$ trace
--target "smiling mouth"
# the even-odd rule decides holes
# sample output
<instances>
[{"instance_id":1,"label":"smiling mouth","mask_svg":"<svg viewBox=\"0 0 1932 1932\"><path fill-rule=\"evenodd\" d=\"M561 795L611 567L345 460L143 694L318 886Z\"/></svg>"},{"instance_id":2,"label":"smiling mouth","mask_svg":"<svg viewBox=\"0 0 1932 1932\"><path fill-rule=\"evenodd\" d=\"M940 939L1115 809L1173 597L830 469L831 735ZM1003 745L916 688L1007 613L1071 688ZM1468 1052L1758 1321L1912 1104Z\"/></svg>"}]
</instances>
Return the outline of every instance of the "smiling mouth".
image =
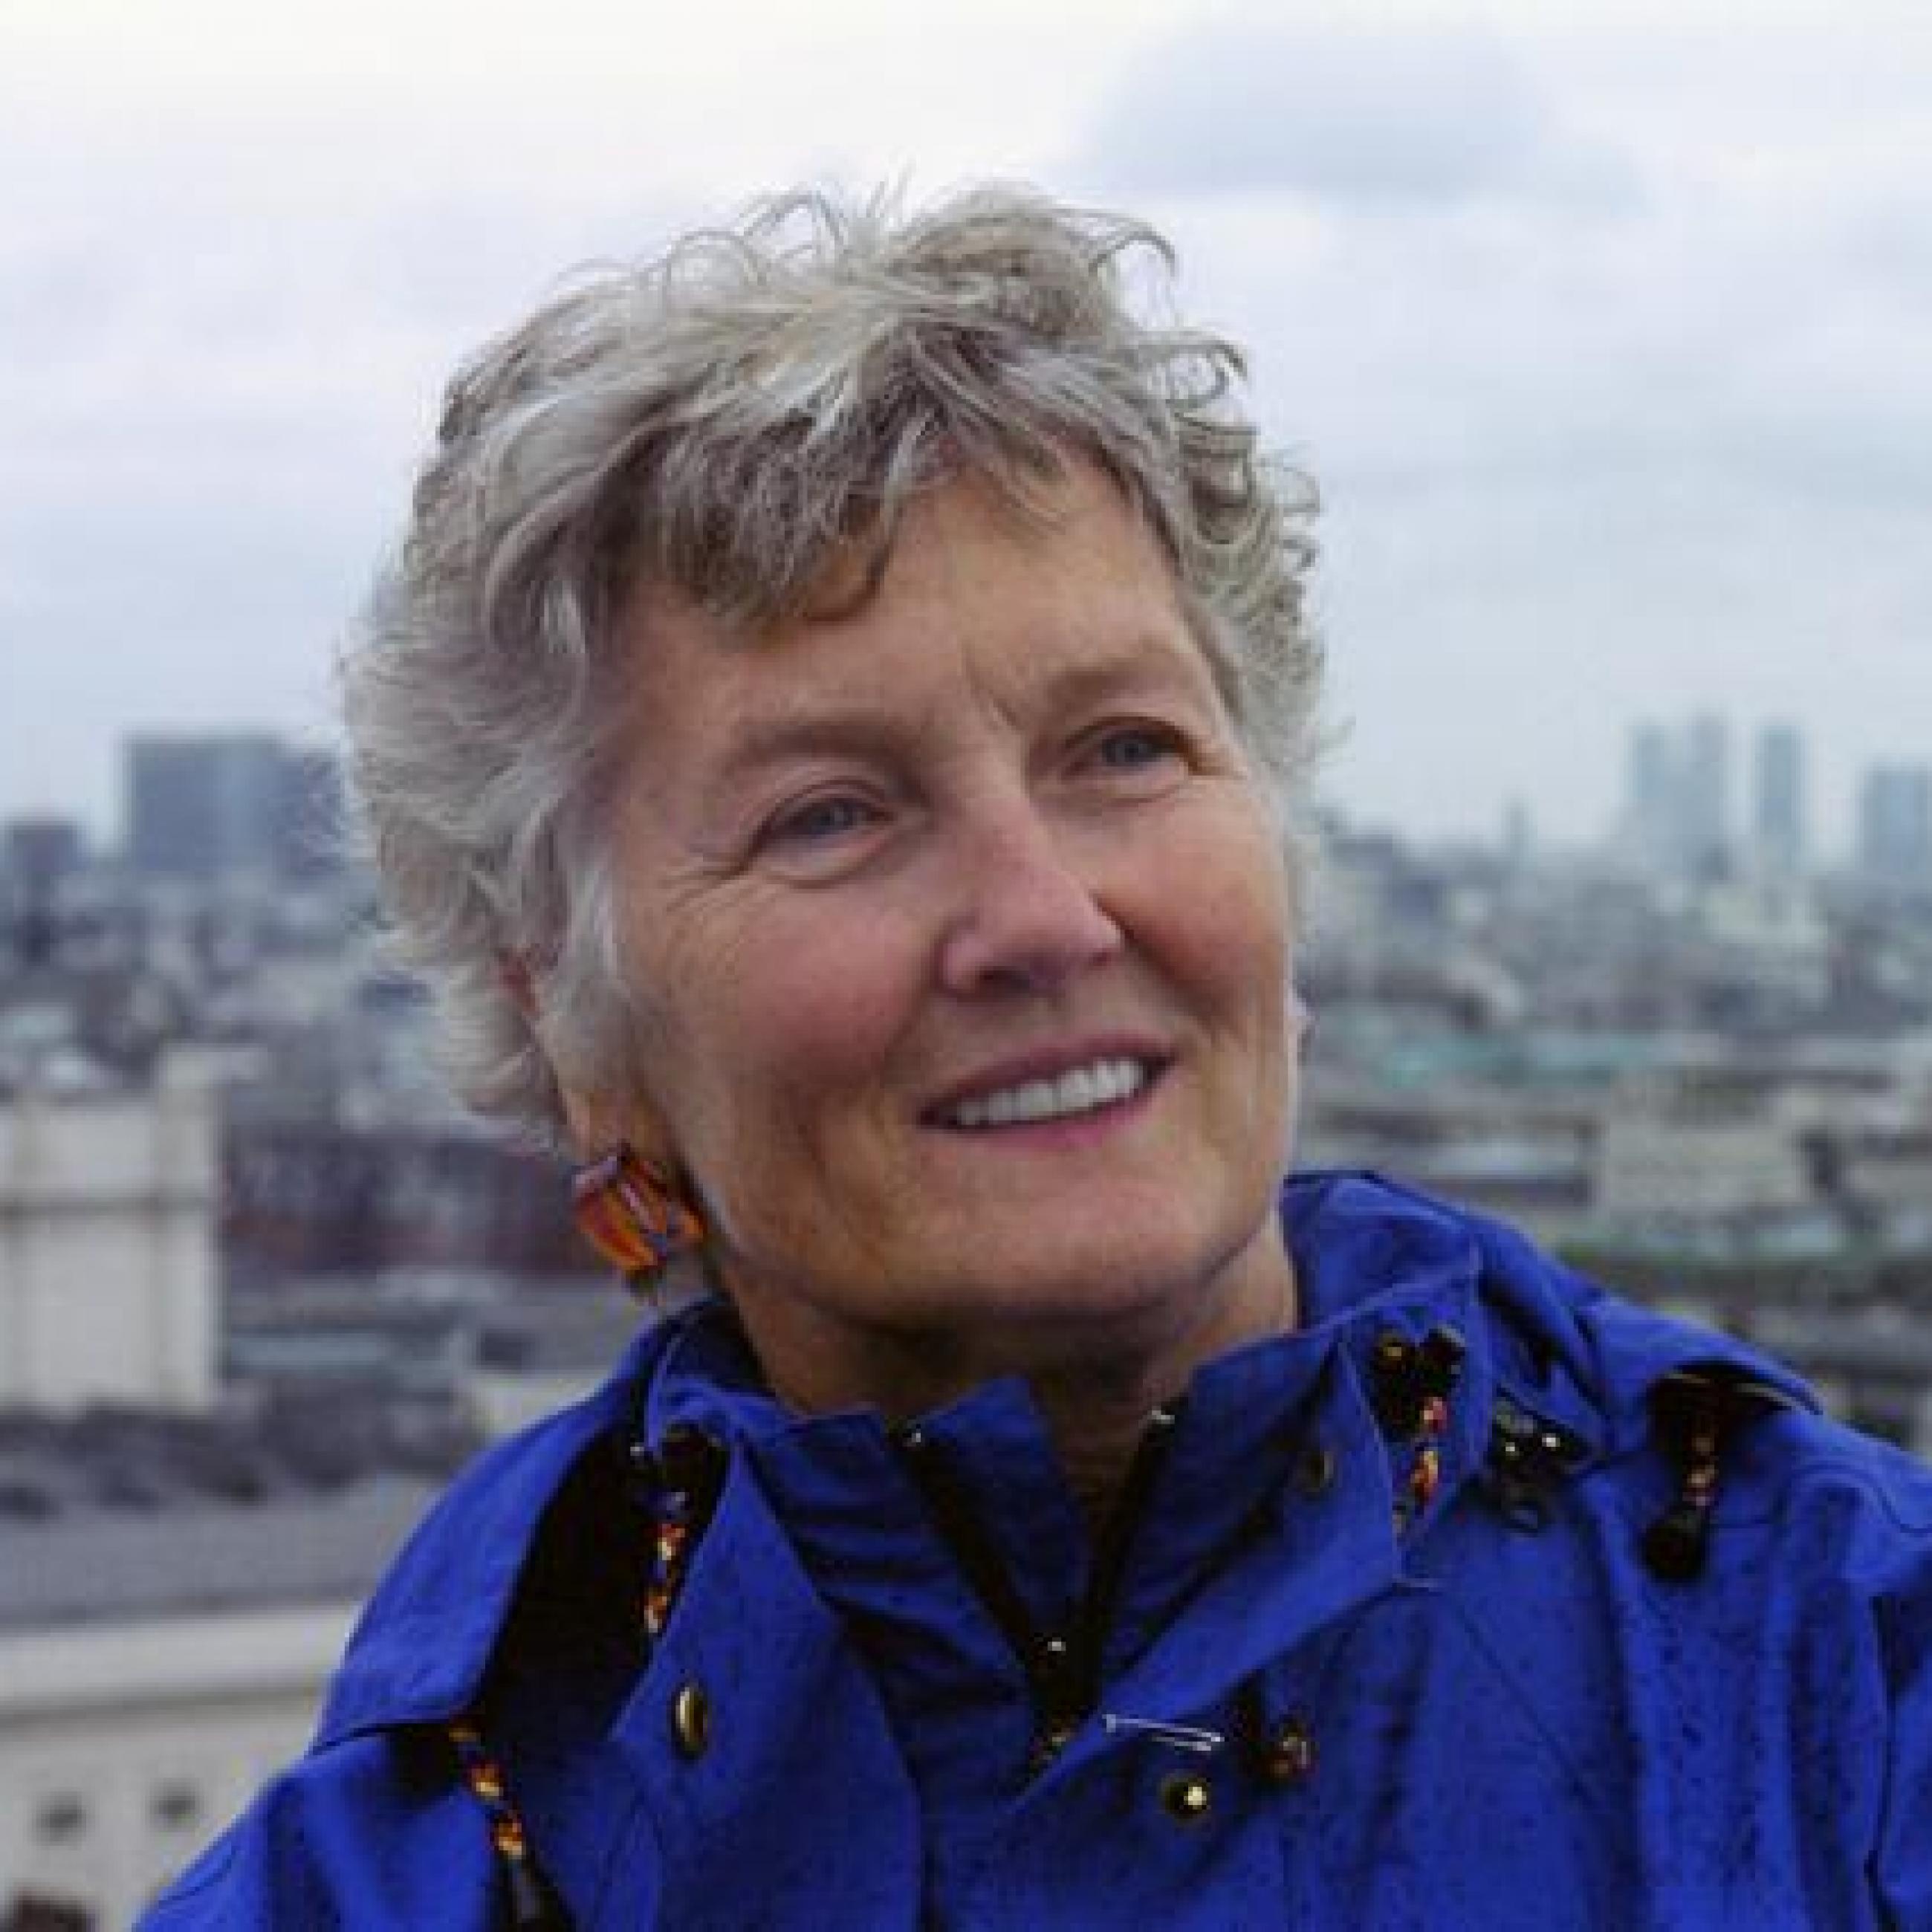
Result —
<instances>
[{"instance_id":1,"label":"smiling mouth","mask_svg":"<svg viewBox=\"0 0 1932 1932\"><path fill-rule=\"evenodd\" d=\"M1056 1120L1090 1113L1130 1100L1151 1084L1157 1070L1143 1060L1126 1056L1101 1058L1050 1078L1033 1079L954 1102L940 1114L938 1124L950 1128L974 1131Z\"/></svg>"}]
</instances>

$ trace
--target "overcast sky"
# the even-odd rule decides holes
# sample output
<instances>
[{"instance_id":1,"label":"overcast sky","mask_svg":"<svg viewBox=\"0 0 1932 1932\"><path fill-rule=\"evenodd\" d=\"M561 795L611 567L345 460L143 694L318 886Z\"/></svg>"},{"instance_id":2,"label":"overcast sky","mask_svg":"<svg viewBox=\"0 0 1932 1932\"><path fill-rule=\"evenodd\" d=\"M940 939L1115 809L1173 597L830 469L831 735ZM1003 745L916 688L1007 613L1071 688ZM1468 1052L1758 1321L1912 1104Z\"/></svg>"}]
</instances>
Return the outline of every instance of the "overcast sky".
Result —
<instances>
[{"instance_id":1,"label":"overcast sky","mask_svg":"<svg viewBox=\"0 0 1932 1932\"><path fill-rule=\"evenodd\" d=\"M1784 716L1810 730L1820 811L1834 827L1862 763L1932 755L1932 9L1922 1L1501 0L1488 7L1126 0L707 0L697 6L383 0L248 6L206 0L0 0L0 814L57 806L117 829L117 740L131 730L252 726L329 735L331 655L396 520L444 377L455 359L586 257L635 253L761 189L806 177L936 188L967 177L1016 176L1154 216L1180 244L1184 306L1252 346L1258 410L1274 440L1318 474L1328 507L1319 604L1345 742L1330 789L1354 813L1421 831L1486 830L1515 796L1552 833L1588 834L1614 810L1627 723L1716 707L1744 730Z\"/></svg>"}]
</instances>

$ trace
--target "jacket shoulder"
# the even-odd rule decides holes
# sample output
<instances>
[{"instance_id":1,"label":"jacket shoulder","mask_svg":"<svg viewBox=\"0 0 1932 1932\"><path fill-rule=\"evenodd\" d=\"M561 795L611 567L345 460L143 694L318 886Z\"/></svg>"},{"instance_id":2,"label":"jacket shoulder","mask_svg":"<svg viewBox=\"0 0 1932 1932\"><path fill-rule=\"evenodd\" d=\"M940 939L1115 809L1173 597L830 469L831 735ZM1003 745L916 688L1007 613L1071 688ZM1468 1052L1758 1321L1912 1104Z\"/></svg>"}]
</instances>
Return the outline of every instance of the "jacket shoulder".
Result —
<instances>
[{"instance_id":1,"label":"jacket shoulder","mask_svg":"<svg viewBox=\"0 0 1932 1932\"><path fill-rule=\"evenodd\" d=\"M1932 1466L1823 1413L1816 1394L1793 1369L1749 1342L1635 1303L1539 1250L1516 1231L1476 1215L1462 1216L1481 1256L1482 1294L1501 1388L1532 1408L1544 1402L1588 1437L1604 1461L1626 1468L1645 1460L1679 1479L1693 1466L1700 1430L1713 1441L1726 1519L1836 1520L1847 1539L1842 1559L1886 1550L1906 1566L1932 1564Z\"/></svg>"}]
</instances>

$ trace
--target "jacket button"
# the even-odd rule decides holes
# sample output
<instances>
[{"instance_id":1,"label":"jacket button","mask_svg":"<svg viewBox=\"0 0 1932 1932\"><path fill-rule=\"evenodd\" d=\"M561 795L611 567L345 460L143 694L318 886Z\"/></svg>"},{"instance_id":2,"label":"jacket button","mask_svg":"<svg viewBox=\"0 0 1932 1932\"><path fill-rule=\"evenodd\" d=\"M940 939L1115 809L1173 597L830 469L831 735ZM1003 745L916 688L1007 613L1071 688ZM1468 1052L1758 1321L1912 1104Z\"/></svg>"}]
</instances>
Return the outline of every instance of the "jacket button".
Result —
<instances>
[{"instance_id":1,"label":"jacket button","mask_svg":"<svg viewBox=\"0 0 1932 1932\"><path fill-rule=\"evenodd\" d=\"M1298 1489L1306 1497L1316 1499L1327 1494L1334 1484L1338 1471L1338 1457L1334 1448L1326 1443L1315 1442L1305 1448L1297 1462L1294 1478Z\"/></svg>"},{"instance_id":2,"label":"jacket button","mask_svg":"<svg viewBox=\"0 0 1932 1932\"><path fill-rule=\"evenodd\" d=\"M683 1684L674 1694L670 1708L670 1726L674 1743L682 1756L694 1761L703 1756L708 1748L711 1735L711 1705L707 1692L695 1681Z\"/></svg>"},{"instance_id":3,"label":"jacket button","mask_svg":"<svg viewBox=\"0 0 1932 1932\"><path fill-rule=\"evenodd\" d=\"M1207 1817L1212 1808L1212 1789L1206 1778L1196 1772L1173 1772L1162 1779L1159 1789L1160 1802L1168 1816L1180 1823L1197 1823Z\"/></svg>"},{"instance_id":4,"label":"jacket button","mask_svg":"<svg viewBox=\"0 0 1932 1932\"><path fill-rule=\"evenodd\" d=\"M1305 1782L1315 1768L1316 1755L1314 1737L1304 1719L1291 1715L1282 1720L1262 1741L1258 1765L1262 1776L1268 1783L1284 1788Z\"/></svg>"}]
</instances>

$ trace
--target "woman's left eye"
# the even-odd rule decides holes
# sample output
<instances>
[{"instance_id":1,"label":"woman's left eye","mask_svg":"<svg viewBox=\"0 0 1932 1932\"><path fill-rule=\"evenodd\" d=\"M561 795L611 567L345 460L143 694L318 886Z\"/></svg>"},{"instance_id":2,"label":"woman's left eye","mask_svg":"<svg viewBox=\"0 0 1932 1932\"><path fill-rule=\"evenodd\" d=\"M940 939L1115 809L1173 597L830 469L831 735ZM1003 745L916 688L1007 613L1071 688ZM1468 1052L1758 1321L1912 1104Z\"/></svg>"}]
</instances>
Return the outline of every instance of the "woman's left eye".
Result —
<instances>
[{"instance_id":1,"label":"woman's left eye","mask_svg":"<svg viewBox=\"0 0 1932 1932\"><path fill-rule=\"evenodd\" d=\"M1093 741L1092 755L1097 764L1108 771L1131 772L1143 770L1179 755L1181 748L1179 734L1170 728L1148 724L1137 724L1110 729Z\"/></svg>"}]
</instances>

